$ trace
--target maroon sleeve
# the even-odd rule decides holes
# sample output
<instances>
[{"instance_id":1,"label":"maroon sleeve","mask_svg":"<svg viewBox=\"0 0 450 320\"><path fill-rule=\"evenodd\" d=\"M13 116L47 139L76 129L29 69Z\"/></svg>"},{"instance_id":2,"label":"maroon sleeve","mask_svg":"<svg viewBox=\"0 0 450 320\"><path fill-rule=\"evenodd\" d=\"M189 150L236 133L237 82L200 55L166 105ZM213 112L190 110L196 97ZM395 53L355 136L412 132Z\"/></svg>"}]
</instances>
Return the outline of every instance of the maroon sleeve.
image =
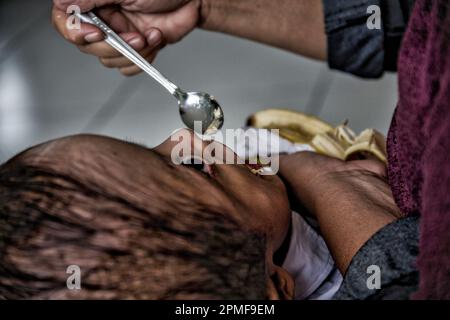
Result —
<instances>
[{"instance_id":1,"label":"maroon sleeve","mask_svg":"<svg viewBox=\"0 0 450 320\"><path fill-rule=\"evenodd\" d=\"M439 1L441 13L446 12L438 18L439 23L434 31L433 48L429 48L430 62L426 82L431 93L431 104L423 116L424 120L423 132L425 147L425 152L422 159L422 190L420 238L420 244L419 257L417 262L420 273L420 288L413 298L426 299L450 299L450 45L450 6L447 0Z\"/></svg>"},{"instance_id":2,"label":"maroon sleeve","mask_svg":"<svg viewBox=\"0 0 450 320\"><path fill-rule=\"evenodd\" d=\"M443 108L438 108L443 112L439 112L431 118L429 126L433 128L433 137L430 144L426 149L423 177L422 202L421 214L422 218L420 230L420 246L418 262L420 273L420 291L413 297L422 299L429 298L450 299L450 173L450 112L448 89L446 89L446 99L438 102L443 104ZM445 84L450 88L450 81Z\"/></svg>"}]
</instances>

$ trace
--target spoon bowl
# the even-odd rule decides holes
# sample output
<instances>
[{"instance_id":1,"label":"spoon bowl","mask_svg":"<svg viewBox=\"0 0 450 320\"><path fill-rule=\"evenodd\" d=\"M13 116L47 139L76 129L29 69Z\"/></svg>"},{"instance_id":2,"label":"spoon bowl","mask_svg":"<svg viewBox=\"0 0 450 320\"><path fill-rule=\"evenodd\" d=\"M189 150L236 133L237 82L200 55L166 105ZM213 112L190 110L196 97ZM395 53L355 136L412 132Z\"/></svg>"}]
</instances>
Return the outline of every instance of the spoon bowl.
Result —
<instances>
[{"instance_id":1,"label":"spoon bowl","mask_svg":"<svg viewBox=\"0 0 450 320\"><path fill-rule=\"evenodd\" d=\"M197 133L204 134L213 134L219 130L223 126L224 118L223 110L215 98L209 94L201 92L183 92L180 90L176 96L179 102L179 107L180 115L184 124L189 128L194 129Z\"/></svg>"}]
</instances>

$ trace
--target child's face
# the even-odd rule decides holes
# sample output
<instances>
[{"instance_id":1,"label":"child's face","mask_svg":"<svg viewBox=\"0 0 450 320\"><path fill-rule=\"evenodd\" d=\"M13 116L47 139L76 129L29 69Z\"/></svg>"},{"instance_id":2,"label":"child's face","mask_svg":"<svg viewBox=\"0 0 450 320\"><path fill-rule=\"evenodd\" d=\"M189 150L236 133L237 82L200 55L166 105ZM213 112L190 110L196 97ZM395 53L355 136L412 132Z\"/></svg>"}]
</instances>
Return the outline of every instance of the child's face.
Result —
<instances>
[{"instance_id":1,"label":"child's face","mask_svg":"<svg viewBox=\"0 0 450 320\"><path fill-rule=\"evenodd\" d=\"M290 208L286 190L284 185L279 177L275 175L254 175L246 164L215 164L209 165L204 163L200 165L184 165L174 166L174 175L186 175L187 187L191 189L192 197L201 197L203 201L209 201L213 205L218 205L226 207L229 214L245 228L259 232L266 235L268 255L272 255L282 244L287 234L290 221ZM180 144L169 139L153 150L164 157L168 164L172 165L171 156L174 146ZM193 155L196 148L206 149L211 142L200 141L191 147ZM215 151L223 150L223 153L230 150L225 146L216 142L212 142L216 144ZM190 158L189 155L183 155L183 159ZM192 133L193 140L199 138ZM202 154L199 149L196 154ZM238 157L233 153L236 159Z\"/></svg>"}]
</instances>

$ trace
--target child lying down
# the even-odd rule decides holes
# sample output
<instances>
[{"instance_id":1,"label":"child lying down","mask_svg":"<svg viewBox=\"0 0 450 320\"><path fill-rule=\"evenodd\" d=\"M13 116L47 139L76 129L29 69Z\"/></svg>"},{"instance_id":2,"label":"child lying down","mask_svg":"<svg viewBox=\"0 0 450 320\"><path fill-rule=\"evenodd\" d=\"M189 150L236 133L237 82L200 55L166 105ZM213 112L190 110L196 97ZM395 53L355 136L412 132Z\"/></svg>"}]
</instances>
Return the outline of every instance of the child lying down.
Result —
<instances>
[{"instance_id":1,"label":"child lying down","mask_svg":"<svg viewBox=\"0 0 450 320\"><path fill-rule=\"evenodd\" d=\"M291 211L285 186L277 176L256 176L244 165L175 165L170 158L174 142L168 140L153 150L144 147L105 137L82 135L55 140L27 150L0 166L0 299L206 299L327 299L332 297L342 280L322 238L301 216ZM67 272L74 266L80 269L79 290L68 284L72 279Z\"/></svg>"}]
</instances>

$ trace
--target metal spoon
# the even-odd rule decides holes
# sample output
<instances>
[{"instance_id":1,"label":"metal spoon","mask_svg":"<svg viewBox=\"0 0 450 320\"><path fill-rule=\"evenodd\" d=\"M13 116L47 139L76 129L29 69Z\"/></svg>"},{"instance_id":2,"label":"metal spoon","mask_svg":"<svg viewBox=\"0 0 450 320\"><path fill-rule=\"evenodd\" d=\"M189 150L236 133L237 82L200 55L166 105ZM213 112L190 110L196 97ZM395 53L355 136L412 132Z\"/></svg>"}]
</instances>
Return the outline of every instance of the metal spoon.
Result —
<instances>
[{"instance_id":1,"label":"metal spoon","mask_svg":"<svg viewBox=\"0 0 450 320\"><path fill-rule=\"evenodd\" d=\"M204 134L213 134L222 127L224 120L223 110L213 96L206 93L198 92L186 92L181 89L170 81L155 68L137 52L130 46L104 22L92 12L76 14L82 22L91 24L97 26L105 35L105 41L114 48L138 66L145 72L151 76L165 88L178 100L180 116L185 125L189 128L195 130L199 133ZM202 123L201 129L193 123L198 121Z\"/></svg>"}]
</instances>

